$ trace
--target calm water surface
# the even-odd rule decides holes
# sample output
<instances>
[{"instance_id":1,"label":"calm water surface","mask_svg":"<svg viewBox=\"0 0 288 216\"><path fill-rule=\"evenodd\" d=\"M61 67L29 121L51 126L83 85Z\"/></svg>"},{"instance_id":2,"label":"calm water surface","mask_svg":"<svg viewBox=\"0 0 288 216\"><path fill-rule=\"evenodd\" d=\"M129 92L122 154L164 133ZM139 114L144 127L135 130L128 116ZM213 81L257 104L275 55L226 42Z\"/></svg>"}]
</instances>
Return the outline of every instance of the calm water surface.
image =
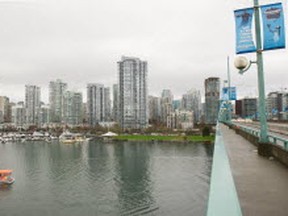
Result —
<instances>
[{"instance_id":1,"label":"calm water surface","mask_svg":"<svg viewBox=\"0 0 288 216\"><path fill-rule=\"evenodd\" d=\"M0 169L14 169L13 175L16 179L15 183L9 187L0 186L0 215L31 216L59 215L76 216L80 215L85 216L95 215L100 216L153 215L168 216L205 215L208 197L213 145L198 143L194 144L176 143L127 143L103 143L95 142L67 145L56 142L52 143L38 142L27 142L25 143L14 143L0 144Z\"/></svg>"}]
</instances>

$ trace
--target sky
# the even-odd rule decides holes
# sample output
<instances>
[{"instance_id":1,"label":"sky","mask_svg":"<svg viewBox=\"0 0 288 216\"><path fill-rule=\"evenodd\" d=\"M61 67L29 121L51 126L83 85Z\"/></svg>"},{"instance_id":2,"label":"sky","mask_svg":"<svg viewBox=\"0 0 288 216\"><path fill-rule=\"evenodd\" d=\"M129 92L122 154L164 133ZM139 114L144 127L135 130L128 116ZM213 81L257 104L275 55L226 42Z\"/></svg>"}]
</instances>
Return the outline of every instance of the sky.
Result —
<instances>
[{"instance_id":1,"label":"sky","mask_svg":"<svg viewBox=\"0 0 288 216\"><path fill-rule=\"evenodd\" d=\"M148 89L149 95L160 96L162 89L171 89L176 99L191 89L198 89L204 97L204 80L209 77L220 77L222 83L227 77L227 59L229 55L229 68L231 76L231 85L236 86L238 98L247 96L252 97L257 96L257 71L254 65L245 75L240 75L233 65L235 57L235 31L234 10L253 6L253 0L220 0L216 1L166 0L0 0L0 95L8 96L14 102L24 100L26 84L41 86L41 98L44 102L48 102L48 86L50 81L60 79L68 83L68 90L81 91L86 99L86 89L87 83L100 83L111 88L113 84L117 82L117 62L124 56L137 57L148 62ZM266 93L287 88L288 54L286 49L263 52ZM277 1L283 3L285 15L285 21L287 24L287 1ZM255 53L246 55L250 60L255 60ZM259 0L260 4L274 3L273 1Z\"/></svg>"}]
</instances>

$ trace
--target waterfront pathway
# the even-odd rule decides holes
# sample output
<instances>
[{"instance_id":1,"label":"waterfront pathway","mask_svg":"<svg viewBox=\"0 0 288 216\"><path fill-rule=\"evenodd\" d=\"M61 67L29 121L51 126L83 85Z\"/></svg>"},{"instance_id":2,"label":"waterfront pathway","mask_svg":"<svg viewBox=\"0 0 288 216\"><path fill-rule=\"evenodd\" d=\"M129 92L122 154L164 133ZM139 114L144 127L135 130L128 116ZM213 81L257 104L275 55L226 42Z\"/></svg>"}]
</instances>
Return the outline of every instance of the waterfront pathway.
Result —
<instances>
[{"instance_id":1,"label":"waterfront pathway","mask_svg":"<svg viewBox=\"0 0 288 216\"><path fill-rule=\"evenodd\" d=\"M236 134L233 130L222 124L220 127L223 138L223 141L227 152L235 184L243 215L246 216L269 216L273 215L278 216L288 216L288 168L271 158L269 159L262 157L257 154L257 147L252 144L239 135Z\"/></svg>"}]
</instances>

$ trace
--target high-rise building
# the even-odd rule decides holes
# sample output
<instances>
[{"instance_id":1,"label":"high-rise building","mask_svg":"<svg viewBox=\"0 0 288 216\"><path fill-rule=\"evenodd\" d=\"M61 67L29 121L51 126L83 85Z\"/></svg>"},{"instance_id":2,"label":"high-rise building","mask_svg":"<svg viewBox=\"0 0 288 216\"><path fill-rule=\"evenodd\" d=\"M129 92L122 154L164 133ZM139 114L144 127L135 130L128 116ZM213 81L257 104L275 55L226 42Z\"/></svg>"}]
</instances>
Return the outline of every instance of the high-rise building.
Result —
<instances>
[{"instance_id":1,"label":"high-rise building","mask_svg":"<svg viewBox=\"0 0 288 216\"><path fill-rule=\"evenodd\" d=\"M170 89L163 89L162 92L160 101L161 107L161 122L168 127L167 123L167 119L173 111L173 95Z\"/></svg>"},{"instance_id":2,"label":"high-rise building","mask_svg":"<svg viewBox=\"0 0 288 216\"><path fill-rule=\"evenodd\" d=\"M177 111L169 113L169 114L166 119L166 127L172 129L177 129L177 115L178 109Z\"/></svg>"},{"instance_id":3,"label":"high-rise building","mask_svg":"<svg viewBox=\"0 0 288 216\"><path fill-rule=\"evenodd\" d=\"M282 115L281 113L283 109L283 92L270 92L267 97L266 104L267 102L266 110L267 108L267 119L274 119L281 120Z\"/></svg>"},{"instance_id":4,"label":"high-rise building","mask_svg":"<svg viewBox=\"0 0 288 216\"><path fill-rule=\"evenodd\" d=\"M242 116L240 117L245 118L256 119L259 117L257 116L258 108L257 99L255 98L246 98L242 99L242 109L241 107L242 111Z\"/></svg>"},{"instance_id":5,"label":"high-rise building","mask_svg":"<svg viewBox=\"0 0 288 216\"><path fill-rule=\"evenodd\" d=\"M142 61L138 58L130 57L122 57L121 61L118 62L119 80L119 116L120 126L124 129L140 129L148 127L148 100L147 77L147 61Z\"/></svg>"},{"instance_id":6,"label":"high-rise building","mask_svg":"<svg viewBox=\"0 0 288 216\"><path fill-rule=\"evenodd\" d=\"M12 123L17 127L23 127L25 123L26 111L24 104L24 102L21 102L17 103L17 105L13 106L12 107Z\"/></svg>"},{"instance_id":7,"label":"high-rise building","mask_svg":"<svg viewBox=\"0 0 288 216\"><path fill-rule=\"evenodd\" d=\"M288 120L288 94L287 92L283 92L282 99L282 109L280 113L281 113L281 119L284 120Z\"/></svg>"},{"instance_id":8,"label":"high-rise building","mask_svg":"<svg viewBox=\"0 0 288 216\"><path fill-rule=\"evenodd\" d=\"M173 95L171 90L169 89L163 89L161 94L161 98L169 98L172 102L173 100Z\"/></svg>"},{"instance_id":9,"label":"high-rise building","mask_svg":"<svg viewBox=\"0 0 288 216\"><path fill-rule=\"evenodd\" d=\"M217 77L211 77L206 79L205 80L205 122L208 124L216 124L217 122L218 115L219 109L220 89L220 79Z\"/></svg>"},{"instance_id":10,"label":"high-rise building","mask_svg":"<svg viewBox=\"0 0 288 216\"><path fill-rule=\"evenodd\" d=\"M160 98L158 97L153 96L149 96L148 98L149 104L149 122L153 124L159 124L160 122L161 115L161 111Z\"/></svg>"},{"instance_id":11,"label":"high-rise building","mask_svg":"<svg viewBox=\"0 0 288 216\"><path fill-rule=\"evenodd\" d=\"M167 127L173 129L179 129L186 130L193 129L194 126L193 111L181 110L176 110L176 111L169 114L167 118Z\"/></svg>"},{"instance_id":12,"label":"high-rise building","mask_svg":"<svg viewBox=\"0 0 288 216\"><path fill-rule=\"evenodd\" d=\"M109 88L105 88L103 84L88 84L87 87L87 109L88 123L90 126L94 126L98 124L100 122L109 121L110 119L110 112L111 108L110 97L110 92Z\"/></svg>"},{"instance_id":13,"label":"high-rise building","mask_svg":"<svg viewBox=\"0 0 288 216\"><path fill-rule=\"evenodd\" d=\"M107 121L111 121L111 104L110 89L109 87L105 87L104 90L104 113L105 111L104 116L104 120Z\"/></svg>"},{"instance_id":14,"label":"high-rise building","mask_svg":"<svg viewBox=\"0 0 288 216\"><path fill-rule=\"evenodd\" d=\"M235 105L235 113L237 117L242 117L242 100L236 100Z\"/></svg>"},{"instance_id":15,"label":"high-rise building","mask_svg":"<svg viewBox=\"0 0 288 216\"><path fill-rule=\"evenodd\" d=\"M11 109L9 101L9 98L5 96L0 96L0 123L4 123L11 122Z\"/></svg>"},{"instance_id":16,"label":"high-rise building","mask_svg":"<svg viewBox=\"0 0 288 216\"><path fill-rule=\"evenodd\" d=\"M177 100L173 100L172 103L172 107L173 111L180 110L181 108L181 104L182 100L180 99L175 99Z\"/></svg>"},{"instance_id":17,"label":"high-rise building","mask_svg":"<svg viewBox=\"0 0 288 216\"><path fill-rule=\"evenodd\" d=\"M182 96L182 109L185 110L189 111L193 111L194 115L194 121L198 122L200 121L201 113L201 96L200 91L196 90L197 89L192 89Z\"/></svg>"},{"instance_id":18,"label":"high-rise building","mask_svg":"<svg viewBox=\"0 0 288 216\"><path fill-rule=\"evenodd\" d=\"M68 125L78 125L83 123L82 121L83 119L82 118L83 110L82 112L83 102L82 93L79 92L67 91L64 93L63 104L63 117L62 119L63 123L67 124Z\"/></svg>"},{"instance_id":19,"label":"high-rise building","mask_svg":"<svg viewBox=\"0 0 288 216\"><path fill-rule=\"evenodd\" d=\"M36 125L38 124L39 112L40 104L40 100L41 94L40 87L33 85L26 85L25 88L25 99L26 117L26 124L31 125Z\"/></svg>"},{"instance_id":20,"label":"high-rise building","mask_svg":"<svg viewBox=\"0 0 288 216\"><path fill-rule=\"evenodd\" d=\"M119 122L119 114L118 116L119 112L119 86L118 84L114 84L113 87L113 108L112 115L113 121Z\"/></svg>"},{"instance_id":21,"label":"high-rise building","mask_svg":"<svg viewBox=\"0 0 288 216\"><path fill-rule=\"evenodd\" d=\"M82 121L84 125L85 123L85 126L88 122L87 107L87 103L83 103L82 106Z\"/></svg>"},{"instance_id":22,"label":"high-rise building","mask_svg":"<svg viewBox=\"0 0 288 216\"><path fill-rule=\"evenodd\" d=\"M50 114L50 122L55 123L60 123L62 122L63 114L64 92L65 93L67 89L67 83L62 82L60 79L55 80L57 81L51 81L49 84L49 94Z\"/></svg>"},{"instance_id":23,"label":"high-rise building","mask_svg":"<svg viewBox=\"0 0 288 216\"><path fill-rule=\"evenodd\" d=\"M37 125L42 126L47 126L49 124L50 120L49 116L50 114L50 110L49 106L44 104L45 103L42 103L39 111L39 120L38 118L39 124Z\"/></svg>"},{"instance_id":24,"label":"high-rise building","mask_svg":"<svg viewBox=\"0 0 288 216\"><path fill-rule=\"evenodd\" d=\"M182 110L182 111L177 112L177 116L178 126L179 127L184 130L193 129L194 125L194 116L193 111Z\"/></svg>"}]
</instances>

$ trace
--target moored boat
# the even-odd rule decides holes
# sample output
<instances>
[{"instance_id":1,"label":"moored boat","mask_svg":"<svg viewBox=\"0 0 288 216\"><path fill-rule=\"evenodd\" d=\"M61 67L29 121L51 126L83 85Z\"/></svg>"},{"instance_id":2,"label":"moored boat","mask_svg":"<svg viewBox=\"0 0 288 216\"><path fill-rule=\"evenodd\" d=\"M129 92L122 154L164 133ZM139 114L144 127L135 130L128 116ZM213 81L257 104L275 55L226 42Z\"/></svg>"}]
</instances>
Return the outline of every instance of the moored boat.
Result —
<instances>
[{"instance_id":1,"label":"moored boat","mask_svg":"<svg viewBox=\"0 0 288 216\"><path fill-rule=\"evenodd\" d=\"M74 134L67 131L63 132L59 137L59 141L62 143L67 144L73 144L77 142L77 140L75 138Z\"/></svg>"},{"instance_id":2,"label":"moored boat","mask_svg":"<svg viewBox=\"0 0 288 216\"><path fill-rule=\"evenodd\" d=\"M83 134L77 133L72 133L68 131L64 131L59 137L59 141L62 143L68 144L81 143L85 141L85 136L81 135Z\"/></svg>"},{"instance_id":3,"label":"moored boat","mask_svg":"<svg viewBox=\"0 0 288 216\"><path fill-rule=\"evenodd\" d=\"M77 142L82 142L86 141L86 137L81 134L75 134L75 138Z\"/></svg>"}]
</instances>

